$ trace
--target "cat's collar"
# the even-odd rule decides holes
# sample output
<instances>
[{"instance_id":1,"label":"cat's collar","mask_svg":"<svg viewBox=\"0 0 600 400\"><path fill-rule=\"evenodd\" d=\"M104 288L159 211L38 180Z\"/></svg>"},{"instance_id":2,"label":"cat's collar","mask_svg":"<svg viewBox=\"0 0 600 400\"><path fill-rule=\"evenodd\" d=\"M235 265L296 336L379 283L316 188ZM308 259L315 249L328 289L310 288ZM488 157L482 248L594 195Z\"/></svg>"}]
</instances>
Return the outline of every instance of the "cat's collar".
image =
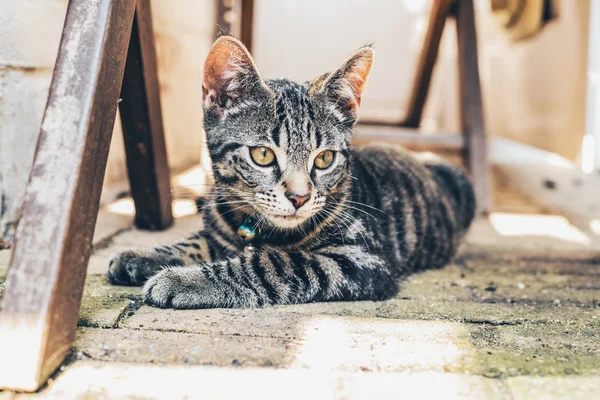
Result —
<instances>
[{"instance_id":1,"label":"cat's collar","mask_svg":"<svg viewBox=\"0 0 600 400\"><path fill-rule=\"evenodd\" d=\"M261 230L258 221L248 215L244 221L238 228L237 233L240 238L246 245L251 246L257 240L260 235Z\"/></svg>"}]
</instances>

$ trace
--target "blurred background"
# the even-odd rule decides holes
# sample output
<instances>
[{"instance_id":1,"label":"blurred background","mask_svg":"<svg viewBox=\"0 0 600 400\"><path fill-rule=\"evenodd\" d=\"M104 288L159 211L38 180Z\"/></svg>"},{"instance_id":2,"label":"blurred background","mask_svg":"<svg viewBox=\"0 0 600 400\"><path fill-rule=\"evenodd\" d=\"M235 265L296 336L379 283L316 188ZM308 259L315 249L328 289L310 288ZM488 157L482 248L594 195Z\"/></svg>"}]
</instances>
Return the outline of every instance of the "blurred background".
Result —
<instances>
[{"instance_id":1,"label":"blurred background","mask_svg":"<svg viewBox=\"0 0 600 400\"><path fill-rule=\"evenodd\" d=\"M594 124L598 56L590 52L600 40L589 24L598 12L591 1L553 0L530 1L546 8L546 14L524 32L514 30L515 6L524 1L496 0L474 0L479 64L491 178L493 212L561 215L584 230L591 229L599 211L594 203L599 190L597 167L598 134ZM364 43L374 43L376 59L362 103L361 119L376 122L398 122L406 112L418 58L422 48L432 2L428 0L355 0L335 1L307 0L254 0L251 51L262 74L268 78L287 77L302 81L329 71ZM18 216L39 130L68 0L22 0L2 3L0 15L0 125L0 239L10 240ZM206 181L208 160L203 153L201 92L203 61L219 30L228 30L239 36L242 0L151 0L156 43L164 126L175 195ZM460 132L456 23L452 18L446 23L421 126L423 132ZM117 118L109 158L101 204L121 215L131 215L134 205L126 199L128 187L121 127ZM176 216L195 212L194 202L184 196L175 205Z\"/></svg>"}]
</instances>

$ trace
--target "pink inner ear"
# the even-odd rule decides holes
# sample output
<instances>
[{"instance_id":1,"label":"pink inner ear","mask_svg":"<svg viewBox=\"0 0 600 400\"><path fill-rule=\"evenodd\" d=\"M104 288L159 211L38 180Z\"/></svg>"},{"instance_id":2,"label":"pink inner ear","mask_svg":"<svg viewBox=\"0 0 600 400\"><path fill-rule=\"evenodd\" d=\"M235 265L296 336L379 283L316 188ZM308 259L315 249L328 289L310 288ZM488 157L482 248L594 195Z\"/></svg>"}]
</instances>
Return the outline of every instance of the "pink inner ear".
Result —
<instances>
[{"instance_id":1,"label":"pink inner ear","mask_svg":"<svg viewBox=\"0 0 600 400\"><path fill-rule=\"evenodd\" d=\"M350 61L350 65L344 74L344 80L346 84L352 92L359 104L360 102L360 98L366 85L368 75L372 65L372 53L366 53L369 55L361 55Z\"/></svg>"},{"instance_id":2,"label":"pink inner ear","mask_svg":"<svg viewBox=\"0 0 600 400\"><path fill-rule=\"evenodd\" d=\"M355 53L353 56L348 59L343 67L343 81L351 91L355 97L359 100L366 85L367 79L373 63L373 51L369 48L363 48Z\"/></svg>"},{"instance_id":3,"label":"pink inner ear","mask_svg":"<svg viewBox=\"0 0 600 400\"><path fill-rule=\"evenodd\" d=\"M234 98L234 91L239 88L240 82L243 78L244 73L250 72L253 68L251 59L248 53L242 47L241 43L229 38L222 38L215 43L205 62L204 71L203 97L204 101L217 101L223 97Z\"/></svg>"}]
</instances>

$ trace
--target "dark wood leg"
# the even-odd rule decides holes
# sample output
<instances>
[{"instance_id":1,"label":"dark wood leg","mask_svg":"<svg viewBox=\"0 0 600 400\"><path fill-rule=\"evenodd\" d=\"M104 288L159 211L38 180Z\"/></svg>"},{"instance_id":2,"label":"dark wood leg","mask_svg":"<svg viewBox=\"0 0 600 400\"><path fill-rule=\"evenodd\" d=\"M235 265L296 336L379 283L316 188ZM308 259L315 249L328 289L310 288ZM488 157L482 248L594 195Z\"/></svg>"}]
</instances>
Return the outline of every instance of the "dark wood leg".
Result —
<instances>
[{"instance_id":1,"label":"dark wood leg","mask_svg":"<svg viewBox=\"0 0 600 400\"><path fill-rule=\"evenodd\" d=\"M135 0L70 0L46 110L44 115L35 158L17 231L0 314L0 387L29 391L36 390L61 363L70 349L74 337L104 174L135 7Z\"/></svg>"},{"instance_id":2,"label":"dark wood leg","mask_svg":"<svg viewBox=\"0 0 600 400\"><path fill-rule=\"evenodd\" d=\"M216 3L216 19L217 23L215 29L215 39L225 34L229 34L236 35L231 19L226 19L226 14L234 12L236 7L236 2L241 0L232 0L228 1L224 0L214 0Z\"/></svg>"},{"instance_id":3,"label":"dark wood leg","mask_svg":"<svg viewBox=\"0 0 600 400\"><path fill-rule=\"evenodd\" d=\"M461 118L465 145L465 155L473 180L479 213L487 213L491 205L489 176L488 170L486 141L478 63L477 44L473 0L458 0L456 13L457 21L459 76L459 82L461 105Z\"/></svg>"},{"instance_id":4,"label":"dark wood leg","mask_svg":"<svg viewBox=\"0 0 600 400\"><path fill-rule=\"evenodd\" d=\"M242 0L241 21L241 34L240 39L246 47L251 54L252 52L253 26L254 12L254 0Z\"/></svg>"},{"instance_id":5,"label":"dark wood leg","mask_svg":"<svg viewBox=\"0 0 600 400\"><path fill-rule=\"evenodd\" d=\"M155 49L149 0L138 0L134 19L121 92L121 100L119 104L126 154L128 173L131 191L136 209L135 223L138 228L152 230L160 230L169 227L173 221L171 205L170 180L163 127Z\"/></svg>"},{"instance_id":6,"label":"dark wood leg","mask_svg":"<svg viewBox=\"0 0 600 400\"><path fill-rule=\"evenodd\" d=\"M249 51L252 52L253 27L254 5L254 0L214 0L216 3L216 9L217 13L216 17L217 23L215 35L216 39L224 34L229 34L234 36L241 40Z\"/></svg>"},{"instance_id":7,"label":"dark wood leg","mask_svg":"<svg viewBox=\"0 0 600 400\"><path fill-rule=\"evenodd\" d=\"M428 28L424 39L423 48L418 61L413 82L413 87L410 95L407 112L405 119L400 125L404 127L415 128L419 127L423 110L429 89L431 78L437 57L440 42L446 20L450 13L450 9L455 0L434 0L431 9Z\"/></svg>"}]
</instances>

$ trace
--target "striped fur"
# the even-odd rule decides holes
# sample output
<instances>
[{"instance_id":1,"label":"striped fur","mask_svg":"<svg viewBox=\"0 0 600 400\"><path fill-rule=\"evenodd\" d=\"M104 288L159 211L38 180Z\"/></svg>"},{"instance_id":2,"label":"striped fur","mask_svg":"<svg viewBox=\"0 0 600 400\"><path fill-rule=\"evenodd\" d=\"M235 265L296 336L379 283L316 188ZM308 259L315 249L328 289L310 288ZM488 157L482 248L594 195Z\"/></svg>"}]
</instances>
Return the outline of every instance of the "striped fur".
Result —
<instances>
[{"instance_id":1,"label":"striped fur","mask_svg":"<svg viewBox=\"0 0 600 400\"><path fill-rule=\"evenodd\" d=\"M430 268L440 268L451 260L474 215L475 201L471 184L462 172L439 158L411 153L391 146L351 149L351 135L373 56L371 48L361 48L334 71L311 82L300 84L283 79L264 82L243 45L233 38L221 38L214 45L205 67L204 107L207 141L212 161L215 183L203 213L205 229L182 242L143 253L125 252L111 260L107 277L114 284L144 285L146 302L154 306L179 308L244 307L340 300L382 300L395 296L402 279L411 273ZM245 248L236 231L249 215L253 218L262 231L253 249ZM274 151L277 162L267 167L253 163L249 148L265 145ZM327 169L319 170L314 165L315 157L323 150L335 151L334 161ZM288 198L289 193L309 194L309 201L296 209Z\"/></svg>"}]
</instances>

